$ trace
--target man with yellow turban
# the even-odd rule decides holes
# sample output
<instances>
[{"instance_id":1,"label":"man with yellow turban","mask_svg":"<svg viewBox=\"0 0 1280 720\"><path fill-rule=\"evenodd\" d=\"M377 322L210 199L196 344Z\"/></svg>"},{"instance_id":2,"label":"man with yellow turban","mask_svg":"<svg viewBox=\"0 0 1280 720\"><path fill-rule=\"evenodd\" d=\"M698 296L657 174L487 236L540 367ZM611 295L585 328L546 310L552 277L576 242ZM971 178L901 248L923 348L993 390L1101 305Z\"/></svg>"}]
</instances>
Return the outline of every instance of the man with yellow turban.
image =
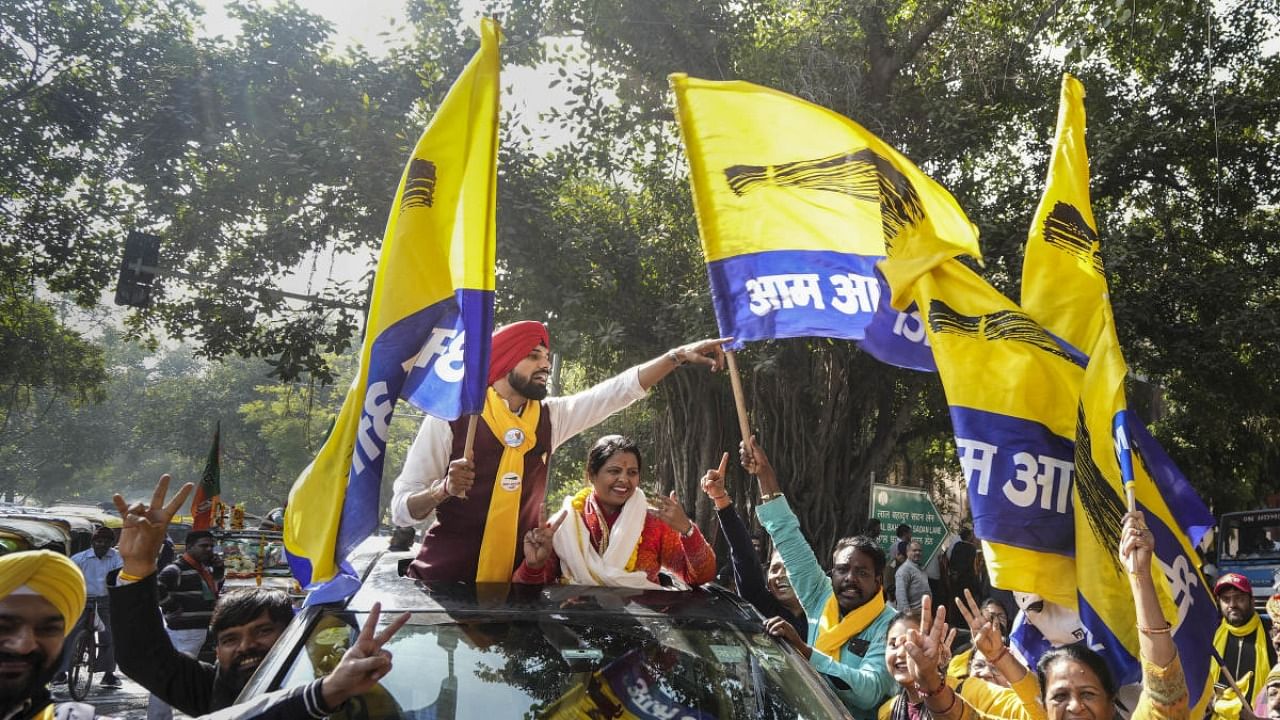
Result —
<instances>
[{"instance_id":1,"label":"man with yellow turban","mask_svg":"<svg viewBox=\"0 0 1280 720\"><path fill-rule=\"evenodd\" d=\"M489 386L481 420L477 424L471 459L463 457L469 417L450 422L427 415L395 482L391 508L393 522L400 527L421 523L435 511L435 520L423 540L420 552L407 574L427 582L458 581L507 582L523 558L522 535L537 525L545 501L548 456L561 444L646 395L650 388L682 364L703 364L717 371L725 363L721 345L733 338L712 339L681 346L583 392L564 397L547 397L551 363L547 329L541 322L523 321L498 328L492 336Z\"/></svg>"},{"instance_id":2,"label":"man with yellow turban","mask_svg":"<svg viewBox=\"0 0 1280 720\"><path fill-rule=\"evenodd\" d=\"M41 550L0 555L0 718L7 720L52 720L54 707L48 685L54 673L66 639L84 609L86 598L85 584L80 569L66 557L53 552Z\"/></svg>"}]
</instances>

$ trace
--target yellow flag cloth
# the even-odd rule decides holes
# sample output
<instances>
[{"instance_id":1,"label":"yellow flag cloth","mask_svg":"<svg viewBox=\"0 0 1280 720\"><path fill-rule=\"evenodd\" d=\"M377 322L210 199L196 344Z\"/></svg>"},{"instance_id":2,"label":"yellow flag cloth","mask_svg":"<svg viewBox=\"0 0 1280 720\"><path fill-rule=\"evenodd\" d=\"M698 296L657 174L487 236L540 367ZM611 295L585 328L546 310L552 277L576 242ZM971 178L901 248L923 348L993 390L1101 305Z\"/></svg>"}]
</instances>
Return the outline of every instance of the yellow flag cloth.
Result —
<instances>
[{"instance_id":1,"label":"yellow flag cloth","mask_svg":"<svg viewBox=\"0 0 1280 720\"><path fill-rule=\"evenodd\" d=\"M0 599L5 597L24 587L38 594L52 604L64 618L64 637L69 635L85 608L86 592L84 578L79 568L66 556L46 550L11 553L0 557Z\"/></svg>"},{"instance_id":2,"label":"yellow flag cloth","mask_svg":"<svg viewBox=\"0 0 1280 720\"><path fill-rule=\"evenodd\" d=\"M1084 86L1068 73L1063 75L1054 153L1051 157L1045 190L1030 229L1023 268L1021 307L1048 330L1086 354L1102 330L1102 315L1096 310L1107 298L1107 286L1104 274L1096 223L1092 212L1089 188L1089 164L1085 140Z\"/></svg>"},{"instance_id":3,"label":"yellow flag cloth","mask_svg":"<svg viewBox=\"0 0 1280 720\"><path fill-rule=\"evenodd\" d=\"M527 400L520 415L512 412L503 398L490 386L482 416L487 427L505 446L495 477L482 540L476 578L477 582L511 582L519 525L519 513L526 454L536 446L536 432L540 416L540 402Z\"/></svg>"},{"instance_id":4,"label":"yellow flag cloth","mask_svg":"<svg viewBox=\"0 0 1280 720\"><path fill-rule=\"evenodd\" d=\"M928 334L950 409L960 465L968 485L975 535L981 537L990 578L995 587L1037 594L1055 604L1074 609L1076 602L1073 519L1071 509L1075 428L1082 371L1039 325L968 267L951 259L919 277L912 288L917 304L925 314ZM894 255L882 264L886 275L893 273L898 260Z\"/></svg>"},{"instance_id":5,"label":"yellow flag cloth","mask_svg":"<svg viewBox=\"0 0 1280 720\"><path fill-rule=\"evenodd\" d=\"M837 251L883 256L886 244L913 243L924 237L947 257L965 254L980 258L977 230L948 191L890 146L849 118L778 90L742 81L711 81L674 73L668 78L677 100L677 117L688 153L697 219L708 263L732 256L775 250Z\"/></svg>"},{"instance_id":6,"label":"yellow flag cloth","mask_svg":"<svg viewBox=\"0 0 1280 720\"><path fill-rule=\"evenodd\" d=\"M308 604L331 602L351 595L360 580L344 559L377 527L382 509L379 504L389 425L398 399L404 399L430 415L448 420L479 412L485 397L495 284L497 155L500 31L494 20L481 20L480 48L447 93L403 169L384 233L357 370L329 435L313 462L301 472L289 495L283 532L292 573L308 592Z\"/></svg>"},{"instance_id":7,"label":"yellow flag cloth","mask_svg":"<svg viewBox=\"0 0 1280 720\"><path fill-rule=\"evenodd\" d=\"M838 660L841 648L851 639L872 623L886 607L882 590L869 601L840 619L838 601L834 592L828 599L823 609L814 646L819 652Z\"/></svg>"},{"instance_id":8,"label":"yellow flag cloth","mask_svg":"<svg viewBox=\"0 0 1280 720\"><path fill-rule=\"evenodd\" d=\"M789 337L814 336L858 340L877 359L904 367L932 370L926 347L920 353L921 336L905 340L898 326L909 318L875 321L884 285L875 272L875 262L893 252L914 261L901 263L892 305L904 312L911 298L896 291L931 266L963 254L981 261L977 227L971 223L953 196L902 154L851 119L787 93L742 81L711 81L674 73L668 77L676 99L677 118L688 157L695 210L708 270L712 300L720 330L738 342Z\"/></svg>"},{"instance_id":9,"label":"yellow flag cloth","mask_svg":"<svg viewBox=\"0 0 1280 720\"><path fill-rule=\"evenodd\" d=\"M1212 526L1214 519L1180 473L1128 409L1124 385L1128 369L1119 344L1089 191L1089 165L1085 134L1084 86L1073 77L1064 73L1054 148L1042 199L1029 232L1022 277L1022 306L1028 315L1066 345L1078 364L1086 366L1081 384L1075 441L1075 479L1072 497L1075 532L1075 565L1089 571L1078 573L1078 606L1093 648L1101 652L1122 683L1137 679L1139 642L1134 604L1117 553L1125 504L1125 489L1130 486L1156 540L1154 581L1164 617L1170 621L1189 692L1193 717L1199 717L1212 694L1207 650L1217 623L1214 601L1198 568L1196 527Z\"/></svg>"}]
</instances>

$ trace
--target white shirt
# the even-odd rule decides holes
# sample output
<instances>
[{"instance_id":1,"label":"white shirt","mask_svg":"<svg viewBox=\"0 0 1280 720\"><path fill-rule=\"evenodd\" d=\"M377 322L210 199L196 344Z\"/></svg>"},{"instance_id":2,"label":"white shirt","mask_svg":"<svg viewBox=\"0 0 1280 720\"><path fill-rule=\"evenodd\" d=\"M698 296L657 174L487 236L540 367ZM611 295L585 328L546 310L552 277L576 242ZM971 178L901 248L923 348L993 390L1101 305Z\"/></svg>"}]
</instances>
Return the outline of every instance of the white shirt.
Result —
<instances>
[{"instance_id":1,"label":"white shirt","mask_svg":"<svg viewBox=\"0 0 1280 720\"><path fill-rule=\"evenodd\" d=\"M114 548L108 548L106 552L102 558L98 558L92 547L72 556L71 560L80 568L84 576L87 596L92 597L102 597L107 595L106 582L106 577L109 572L123 567L123 561L119 552Z\"/></svg>"},{"instance_id":2,"label":"white shirt","mask_svg":"<svg viewBox=\"0 0 1280 720\"><path fill-rule=\"evenodd\" d=\"M645 397L648 392L639 384L638 367L633 367L580 393L562 397L548 397L540 403L550 422L552 451L581 432L598 424L614 413ZM408 498L415 493L424 490L447 474L453 440L452 429L448 421L428 415L423 421L406 458L402 471L395 481L390 507L392 522L399 526L412 526L423 521L412 517L407 506Z\"/></svg>"}]
</instances>

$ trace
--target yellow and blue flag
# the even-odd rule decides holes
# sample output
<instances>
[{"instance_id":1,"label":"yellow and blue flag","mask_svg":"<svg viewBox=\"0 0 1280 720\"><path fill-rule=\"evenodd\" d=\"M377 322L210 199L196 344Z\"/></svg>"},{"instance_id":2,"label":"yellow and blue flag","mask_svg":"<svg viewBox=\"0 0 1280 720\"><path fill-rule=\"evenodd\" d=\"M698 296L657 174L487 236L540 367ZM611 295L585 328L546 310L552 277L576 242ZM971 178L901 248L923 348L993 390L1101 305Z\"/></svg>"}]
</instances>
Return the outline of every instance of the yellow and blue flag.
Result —
<instances>
[{"instance_id":1,"label":"yellow and blue flag","mask_svg":"<svg viewBox=\"0 0 1280 720\"><path fill-rule=\"evenodd\" d=\"M912 255L927 254L920 241L943 259L965 254L980 258L976 229L949 193L891 147L853 121L827 109L779 91L741 81L708 81L673 73L669 78L676 97L677 116L689 159L691 186L720 333L742 341L805 336L852 339L884 362L924 370L935 369L918 313L909 308L900 313L879 300L888 288L875 269L889 247L909 248Z\"/></svg>"},{"instance_id":2,"label":"yellow and blue flag","mask_svg":"<svg viewBox=\"0 0 1280 720\"><path fill-rule=\"evenodd\" d=\"M447 419L480 412L484 404L493 318L500 31L494 20L481 21L481 46L447 94L406 164L393 202L376 273L358 371L329 436L313 462L302 472L291 491L285 519L285 541L293 574L309 592L308 603L328 602L350 595L360 584L343 558L376 528L388 426L396 401L402 397L428 414Z\"/></svg>"},{"instance_id":3,"label":"yellow and blue flag","mask_svg":"<svg viewBox=\"0 0 1280 720\"><path fill-rule=\"evenodd\" d=\"M1194 490L1128 407L1124 385L1127 367L1119 345L1089 192L1089 172L1085 133L1084 88L1076 78L1064 74L1054 150L1043 197L1029 234L1022 280L1023 309L1085 358L1076 434L1076 488L1073 494L1077 562L1091 571L1078 574L1079 617L1123 683L1140 680L1135 609L1118 553L1126 485L1133 487L1136 501L1155 537L1156 584L1166 618L1170 618L1195 717L1211 697L1213 681L1209 661L1213 632L1217 625L1217 606L1199 567L1195 546L1214 519Z\"/></svg>"},{"instance_id":4,"label":"yellow and blue flag","mask_svg":"<svg viewBox=\"0 0 1280 720\"><path fill-rule=\"evenodd\" d=\"M1076 595L1074 525L1071 496L1074 480L1074 434L1082 370L1060 344L1024 312L961 262L951 258L912 278L910 297L903 295L895 284L895 294L921 307L953 423L957 455L968 490L975 535L982 540L992 584L1005 589L1036 594L1059 605L1074 609ZM900 259L892 254L882 264L886 278L901 277Z\"/></svg>"}]
</instances>

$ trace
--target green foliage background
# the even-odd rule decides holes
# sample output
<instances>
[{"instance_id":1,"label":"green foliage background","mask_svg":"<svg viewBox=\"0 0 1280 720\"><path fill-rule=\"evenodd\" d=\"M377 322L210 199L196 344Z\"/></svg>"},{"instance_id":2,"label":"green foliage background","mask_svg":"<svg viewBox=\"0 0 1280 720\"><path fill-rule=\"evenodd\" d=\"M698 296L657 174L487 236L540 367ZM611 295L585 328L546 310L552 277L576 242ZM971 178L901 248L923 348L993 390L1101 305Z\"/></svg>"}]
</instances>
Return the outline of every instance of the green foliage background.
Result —
<instances>
[{"instance_id":1,"label":"green foliage background","mask_svg":"<svg viewBox=\"0 0 1280 720\"><path fill-rule=\"evenodd\" d=\"M1086 84L1094 201L1124 350L1137 378L1132 392L1165 446L1217 511L1249 507L1274 490L1280 465L1280 239L1277 235L1280 63L1276 51L1280 2L1013 0L514 0L497 4L506 31L505 64L555 66L571 99L548 113L561 142L548 152L525 117L504 118L499 195L499 321L533 317L549 322L568 389L580 388L683 342L717 334L665 75L677 71L715 79L746 79L799 95L857 120L897 147L951 190L981 230L987 279L1016 300L1025 233L1043 181L1061 73L1069 70ZM145 482L163 469L196 473L216 416L228 441L224 486L274 505L312 454L344 387L362 318L355 310L297 306L258 289L317 254L365 250L379 243L391 194L407 151L476 44L449 0L411 0L403 16L409 40L376 57L364 49L334 50L331 26L296 3L231 5L244 31L233 39L198 36L199 8L189 1L13 0L0 9L0 225L0 325L12 340L4 351L5 422L0 432L0 491L88 497ZM844 342L814 339L754 344L740 355L754 430L775 459L813 540L824 544L862 525L870 476L926 485L958 471L937 378L881 366ZM727 381L682 371L605 427L641 437L654 490L676 490L706 527L711 510L696 488L697 476L740 440ZM93 308L112 285L123 236L134 227L163 236L162 264L204 281L166 281L151 308L128 313L123 337L108 329L79 334L59 324L46 299ZM558 452L553 470L559 494L579 482L586 437ZM753 502L745 477L730 484L741 506ZM341 289L345 300L362 303L367 281ZM180 339L188 349L160 351L160 338Z\"/></svg>"}]
</instances>

